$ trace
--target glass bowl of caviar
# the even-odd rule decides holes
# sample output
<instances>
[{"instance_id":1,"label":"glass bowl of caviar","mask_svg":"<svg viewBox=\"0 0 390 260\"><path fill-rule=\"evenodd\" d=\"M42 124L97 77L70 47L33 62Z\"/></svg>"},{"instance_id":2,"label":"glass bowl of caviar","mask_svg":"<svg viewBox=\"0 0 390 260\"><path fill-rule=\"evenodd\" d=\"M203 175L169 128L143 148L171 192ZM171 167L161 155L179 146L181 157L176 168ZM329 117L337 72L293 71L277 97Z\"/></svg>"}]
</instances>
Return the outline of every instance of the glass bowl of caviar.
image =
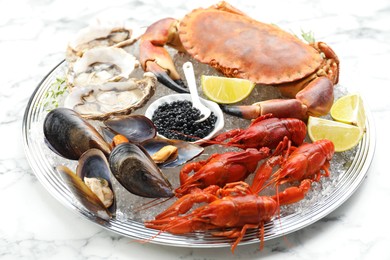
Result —
<instances>
[{"instance_id":1,"label":"glass bowl of caviar","mask_svg":"<svg viewBox=\"0 0 390 260\"><path fill-rule=\"evenodd\" d=\"M190 94L170 94L162 97L154 101L147 109L145 113L145 116L152 120L157 129L157 134L161 137L171 139L176 139L196 143L201 143L214 137L217 133L223 129L224 125L224 118L223 113L218 105L214 102L200 98L202 103L211 110L211 115L203 122L195 122L202 117L199 110L192 107L192 103Z\"/></svg>"}]
</instances>

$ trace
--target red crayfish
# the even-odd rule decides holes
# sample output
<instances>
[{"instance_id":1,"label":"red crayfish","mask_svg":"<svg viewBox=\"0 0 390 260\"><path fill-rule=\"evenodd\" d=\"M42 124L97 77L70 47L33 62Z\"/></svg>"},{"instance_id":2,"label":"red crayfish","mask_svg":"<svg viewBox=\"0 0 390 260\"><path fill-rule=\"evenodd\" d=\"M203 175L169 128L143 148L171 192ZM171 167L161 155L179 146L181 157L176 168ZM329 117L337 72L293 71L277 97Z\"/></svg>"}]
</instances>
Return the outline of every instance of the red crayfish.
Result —
<instances>
[{"instance_id":1,"label":"red crayfish","mask_svg":"<svg viewBox=\"0 0 390 260\"><path fill-rule=\"evenodd\" d=\"M307 179L318 182L322 176L328 177L330 175L329 168L330 164L329 163L334 154L334 145L331 141L324 139L311 143L306 143L298 147L289 147L285 156L279 155L271 157L259 167L254 178L255 180L252 185L252 189L260 191L263 187L264 183L272 176L269 184L279 185L285 183ZM273 168L280 164L280 168L272 175Z\"/></svg>"},{"instance_id":2,"label":"red crayfish","mask_svg":"<svg viewBox=\"0 0 390 260\"><path fill-rule=\"evenodd\" d=\"M248 148L256 148L267 147L271 149L275 148L286 136L293 144L298 146L302 143L306 135L306 124L301 120L293 118L277 118L269 114L259 117L254 120L247 129L234 129L219 135L212 140L211 143L220 143L226 140L229 140L223 144L233 146L245 149Z\"/></svg>"},{"instance_id":3,"label":"red crayfish","mask_svg":"<svg viewBox=\"0 0 390 260\"><path fill-rule=\"evenodd\" d=\"M229 152L221 154L214 154L209 159L201 161L189 163L184 166L180 173L180 180L181 186L175 190L176 196L180 197L194 187L204 188L210 185L217 185L222 187L227 183L245 180L247 176L255 171L259 162L269 156L270 148L276 148L274 153L281 149L287 140L291 138L294 144L301 145L306 134L306 126L304 122L298 119L288 118L281 119L272 117L272 115L268 114L253 121L247 129L235 129L219 135L212 142L221 143L221 141L231 138L231 140L222 144L230 146L234 146L248 149L237 152ZM193 175L188 175L193 171Z\"/></svg>"},{"instance_id":4,"label":"red crayfish","mask_svg":"<svg viewBox=\"0 0 390 260\"><path fill-rule=\"evenodd\" d=\"M277 213L280 206L297 202L302 199L310 189L313 181L318 181L322 175L329 176L329 163L334 153L334 144L326 139L312 143L308 143L296 148L288 146L287 151L284 155L275 155L261 165L256 173L254 183L250 186L244 182L227 183L222 189L214 184L202 190L195 187L187 194L180 198L164 212L156 216L155 220L146 221L144 226L175 234L184 234L189 232L222 228L222 231L212 231L213 236L221 236L236 239L232 246L232 253L245 234L247 229L259 228L260 232L260 239L263 245L264 233L264 223L270 221ZM263 189L264 180L271 176L271 183L277 185L287 182L300 181L300 185L287 188L283 191L273 196L261 196L257 194ZM196 203L208 203L193 210L191 210ZM279 169L272 175L273 167L280 164Z\"/></svg>"},{"instance_id":5,"label":"red crayfish","mask_svg":"<svg viewBox=\"0 0 390 260\"><path fill-rule=\"evenodd\" d=\"M227 183L243 180L250 174L256 170L259 161L268 157L269 155L269 148L264 147L259 150L252 148L242 151L228 152L221 154L214 154L206 160L189 163L184 166L183 167L180 172L180 180L181 186L175 190L175 194L179 197L189 192L189 190L195 187L201 188L205 188L211 185L217 185L222 187ZM188 176L192 171L194 171L194 175Z\"/></svg>"}]
</instances>

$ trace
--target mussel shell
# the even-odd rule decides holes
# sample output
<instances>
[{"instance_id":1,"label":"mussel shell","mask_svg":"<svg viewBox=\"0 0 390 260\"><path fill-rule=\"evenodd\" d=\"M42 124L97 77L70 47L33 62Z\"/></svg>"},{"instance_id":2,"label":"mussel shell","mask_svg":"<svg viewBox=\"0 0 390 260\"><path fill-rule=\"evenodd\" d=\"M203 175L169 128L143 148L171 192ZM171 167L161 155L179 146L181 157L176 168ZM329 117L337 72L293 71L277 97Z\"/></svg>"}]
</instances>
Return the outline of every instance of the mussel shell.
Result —
<instances>
[{"instance_id":1,"label":"mussel shell","mask_svg":"<svg viewBox=\"0 0 390 260\"><path fill-rule=\"evenodd\" d=\"M107 220L111 218L112 214L106 208L100 200L89 188L81 179L81 178L65 166L60 165L55 168L65 182L67 186L81 204L93 214L103 219Z\"/></svg>"},{"instance_id":2,"label":"mussel shell","mask_svg":"<svg viewBox=\"0 0 390 260\"><path fill-rule=\"evenodd\" d=\"M157 132L156 128L152 121L148 118L142 115L131 115L129 116L112 119L105 120L104 123L112 132L116 134L120 134L126 137L130 141L134 143L139 143L144 141L155 137Z\"/></svg>"},{"instance_id":3,"label":"mussel shell","mask_svg":"<svg viewBox=\"0 0 390 260\"><path fill-rule=\"evenodd\" d=\"M76 174L84 181L84 177L91 178L99 178L107 180L109 186L113 193L114 193L111 180L111 173L109 165L107 160L103 152L97 149L93 148L85 152L80 158L78 162L78 165L76 169ZM114 195L114 201L112 205L107 209L113 214L115 214L116 208L115 193Z\"/></svg>"},{"instance_id":4,"label":"mussel shell","mask_svg":"<svg viewBox=\"0 0 390 260\"><path fill-rule=\"evenodd\" d=\"M159 168L166 168L177 167L198 156L203 152L204 148L192 143L179 140L172 140L159 138L150 139L145 141L141 143L142 147L147 151L149 155L153 155L158 151L165 146L170 145L176 146L178 149L178 157L174 160L172 160L159 164Z\"/></svg>"},{"instance_id":5,"label":"mussel shell","mask_svg":"<svg viewBox=\"0 0 390 260\"><path fill-rule=\"evenodd\" d=\"M78 160L83 153L92 148L96 148L102 151L105 155L109 155L111 147L103 138L94 127L73 110L65 108L57 108L48 113L44 121L43 129L44 131L45 141L49 144L48 147L58 154L68 159L74 160Z\"/></svg>"},{"instance_id":6,"label":"mussel shell","mask_svg":"<svg viewBox=\"0 0 390 260\"><path fill-rule=\"evenodd\" d=\"M109 159L109 164L113 174L122 186L130 192L139 196L152 198L171 197L173 196L172 186L157 166L146 152L136 144L130 143L122 143L114 148L111 153Z\"/></svg>"},{"instance_id":7,"label":"mussel shell","mask_svg":"<svg viewBox=\"0 0 390 260\"><path fill-rule=\"evenodd\" d=\"M109 128L105 126L100 126L100 130L104 139L107 141L105 142L112 143L113 139L117 133L115 133Z\"/></svg>"}]
</instances>

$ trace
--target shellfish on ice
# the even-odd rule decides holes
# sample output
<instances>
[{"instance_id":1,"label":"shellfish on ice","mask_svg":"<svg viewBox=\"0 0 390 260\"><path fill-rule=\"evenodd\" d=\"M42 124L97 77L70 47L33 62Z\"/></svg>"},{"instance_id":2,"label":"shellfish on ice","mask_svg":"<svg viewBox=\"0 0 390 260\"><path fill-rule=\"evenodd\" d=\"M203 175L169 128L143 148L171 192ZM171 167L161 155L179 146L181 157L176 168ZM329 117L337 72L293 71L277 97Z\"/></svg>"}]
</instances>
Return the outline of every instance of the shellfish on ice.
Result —
<instances>
[{"instance_id":1,"label":"shellfish on ice","mask_svg":"<svg viewBox=\"0 0 390 260\"><path fill-rule=\"evenodd\" d=\"M81 156L75 173L67 167L62 165L56 167L57 171L60 175L69 189L80 203L93 214L107 220L111 218L116 213L116 207L115 196L111 182L110 176L111 174L107 160L103 152L97 149L90 149ZM92 185L87 183L92 183Z\"/></svg>"},{"instance_id":2,"label":"shellfish on ice","mask_svg":"<svg viewBox=\"0 0 390 260\"><path fill-rule=\"evenodd\" d=\"M144 73L142 79L131 78L131 74L139 63L134 56L120 48L112 47L100 47L86 51L82 57L74 63L72 75L68 75L68 82L70 86L75 86L70 89L70 94L65 98L64 106L72 109L81 114L84 118L104 120L112 116L125 115L143 106L154 94L157 81L156 77L151 73Z\"/></svg>"},{"instance_id":3,"label":"shellfish on ice","mask_svg":"<svg viewBox=\"0 0 390 260\"><path fill-rule=\"evenodd\" d=\"M69 41L66 55L66 59L69 64L73 62L83 55L84 52L90 49L103 46L111 46L122 47L130 45L136 41L142 34L144 30L140 29L131 28L127 25L121 22L105 21L97 20L86 27L82 29Z\"/></svg>"},{"instance_id":4,"label":"shellfish on ice","mask_svg":"<svg viewBox=\"0 0 390 260\"><path fill-rule=\"evenodd\" d=\"M173 197L174 195L171 184L148 154L144 150L144 149L137 145L132 143L121 143L114 148L111 153L109 159L109 163L112 173L123 187L133 194L144 197L152 198Z\"/></svg>"},{"instance_id":5,"label":"shellfish on ice","mask_svg":"<svg viewBox=\"0 0 390 260\"><path fill-rule=\"evenodd\" d=\"M43 128L46 143L51 150L65 158L72 160L78 160L83 153L92 148L96 148L102 151L107 157L111 151L111 147L94 127L76 112L67 108L60 107L53 110L47 114L44 121Z\"/></svg>"}]
</instances>

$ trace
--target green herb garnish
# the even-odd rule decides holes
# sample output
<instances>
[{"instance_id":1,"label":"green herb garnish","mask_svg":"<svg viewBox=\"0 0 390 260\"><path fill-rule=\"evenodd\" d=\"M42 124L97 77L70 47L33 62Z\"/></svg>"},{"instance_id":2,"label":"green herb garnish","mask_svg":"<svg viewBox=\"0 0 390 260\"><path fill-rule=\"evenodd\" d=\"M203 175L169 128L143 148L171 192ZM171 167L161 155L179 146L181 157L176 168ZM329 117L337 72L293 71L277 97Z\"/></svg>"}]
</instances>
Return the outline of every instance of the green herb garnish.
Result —
<instances>
[{"instance_id":1,"label":"green herb garnish","mask_svg":"<svg viewBox=\"0 0 390 260\"><path fill-rule=\"evenodd\" d=\"M310 43L314 43L315 42L314 33L312 31L306 32L302 30L301 31L301 35L302 37L306 42L310 44Z\"/></svg>"},{"instance_id":2,"label":"green herb garnish","mask_svg":"<svg viewBox=\"0 0 390 260\"><path fill-rule=\"evenodd\" d=\"M44 95L42 103L45 110L50 111L58 107L59 106L58 102L58 98L64 94L67 90L66 84L64 78L56 77L56 79L51 85L47 92Z\"/></svg>"}]
</instances>

